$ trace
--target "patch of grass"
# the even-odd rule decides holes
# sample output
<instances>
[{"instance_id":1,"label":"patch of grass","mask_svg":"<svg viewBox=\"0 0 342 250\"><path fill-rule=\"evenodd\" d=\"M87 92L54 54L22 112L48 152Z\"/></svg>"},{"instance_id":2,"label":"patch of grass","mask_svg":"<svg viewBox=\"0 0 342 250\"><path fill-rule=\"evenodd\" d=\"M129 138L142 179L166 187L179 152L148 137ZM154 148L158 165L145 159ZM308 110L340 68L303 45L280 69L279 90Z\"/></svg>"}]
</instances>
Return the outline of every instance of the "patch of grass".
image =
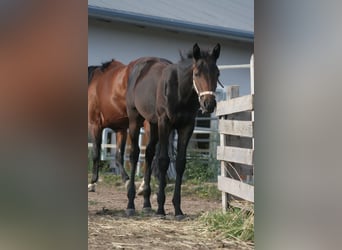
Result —
<instances>
[{"instance_id":1,"label":"patch of grass","mask_svg":"<svg viewBox=\"0 0 342 250\"><path fill-rule=\"evenodd\" d=\"M182 196L193 196L198 197L203 199L216 200L220 200L221 196L221 191L219 191L217 187L217 183L200 183L192 181L184 181L182 185ZM165 189L166 194L173 194L174 190L174 183L168 183ZM155 188L154 190L157 190L157 186L158 182L157 181ZM152 184L151 187L153 188Z\"/></svg>"},{"instance_id":2,"label":"patch of grass","mask_svg":"<svg viewBox=\"0 0 342 250\"><path fill-rule=\"evenodd\" d=\"M187 180L191 180L199 182L214 181L216 181L219 163L216 159L207 158L209 157L200 153L191 152L187 157L187 161L186 168L184 174L184 178Z\"/></svg>"},{"instance_id":3,"label":"patch of grass","mask_svg":"<svg viewBox=\"0 0 342 250\"><path fill-rule=\"evenodd\" d=\"M199 183L191 181L186 181L182 186L182 195L187 196L196 196L200 198L212 200L219 200L221 197L221 191L218 190L217 185L216 183Z\"/></svg>"},{"instance_id":4,"label":"patch of grass","mask_svg":"<svg viewBox=\"0 0 342 250\"><path fill-rule=\"evenodd\" d=\"M199 186L195 188L195 194L199 196L197 197L203 198L215 200L219 200L221 198L222 192L218 190L216 182L215 184L211 183L206 183L206 184Z\"/></svg>"},{"instance_id":5,"label":"patch of grass","mask_svg":"<svg viewBox=\"0 0 342 250\"><path fill-rule=\"evenodd\" d=\"M99 203L96 201L88 200L88 205L96 205Z\"/></svg>"},{"instance_id":6,"label":"patch of grass","mask_svg":"<svg viewBox=\"0 0 342 250\"><path fill-rule=\"evenodd\" d=\"M110 161L100 161L99 163L100 169L99 167L100 172L108 172L109 170ZM92 151L89 147L88 150L88 173L90 172L91 174L93 166L92 154Z\"/></svg>"},{"instance_id":7,"label":"patch of grass","mask_svg":"<svg viewBox=\"0 0 342 250\"><path fill-rule=\"evenodd\" d=\"M121 180L121 175L115 175L111 173L104 173L102 174L103 178L102 176L103 181L102 182L107 185L110 185L119 186L123 185L122 178Z\"/></svg>"},{"instance_id":8,"label":"patch of grass","mask_svg":"<svg viewBox=\"0 0 342 250\"><path fill-rule=\"evenodd\" d=\"M151 175L151 180L150 184L152 192L157 192L159 186L159 182L158 179L152 176ZM143 179L144 178L141 178L141 182Z\"/></svg>"},{"instance_id":9,"label":"patch of grass","mask_svg":"<svg viewBox=\"0 0 342 250\"><path fill-rule=\"evenodd\" d=\"M199 220L207 226L210 231L218 232L226 238L238 239L245 242L254 242L254 209L252 212L248 209L240 208L230 208L226 213L222 212L208 212L202 215Z\"/></svg>"}]
</instances>

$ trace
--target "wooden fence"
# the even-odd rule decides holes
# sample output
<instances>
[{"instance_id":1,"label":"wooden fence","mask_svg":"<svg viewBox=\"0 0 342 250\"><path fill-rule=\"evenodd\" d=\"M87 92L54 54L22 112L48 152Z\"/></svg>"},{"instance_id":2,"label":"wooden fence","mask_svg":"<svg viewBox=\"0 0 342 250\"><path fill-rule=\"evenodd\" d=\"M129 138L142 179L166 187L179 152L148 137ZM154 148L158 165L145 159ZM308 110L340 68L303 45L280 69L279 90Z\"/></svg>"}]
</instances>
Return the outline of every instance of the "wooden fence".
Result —
<instances>
[{"instance_id":1,"label":"wooden fence","mask_svg":"<svg viewBox=\"0 0 342 250\"><path fill-rule=\"evenodd\" d=\"M222 204L224 212L229 205L230 195L236 196L248 201L254 202L254 179L253 175L254 171L253 161L254 145L253 131L254 121L254 109L253 105L254 93L254 60L252 55L250 64L251 80L251 94L239 97L239 86L228 86L227 91L227 101L218 102L217 107L216 114L219 118L218 123L218 130L220 134L220 144L217 148L217 159L221 161L221 174L218 178L218 187L222 194Z\"/></svg>"}]
</instances>

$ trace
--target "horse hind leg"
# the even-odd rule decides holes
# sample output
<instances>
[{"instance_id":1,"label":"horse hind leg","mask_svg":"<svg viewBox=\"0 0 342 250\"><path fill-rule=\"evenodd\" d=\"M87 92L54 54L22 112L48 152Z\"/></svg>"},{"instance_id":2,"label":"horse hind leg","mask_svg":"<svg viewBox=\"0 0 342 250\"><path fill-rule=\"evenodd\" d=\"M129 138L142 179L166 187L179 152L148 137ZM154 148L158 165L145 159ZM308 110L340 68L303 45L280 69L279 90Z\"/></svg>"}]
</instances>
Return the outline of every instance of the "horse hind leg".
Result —
<instances>
[{"instance_id":1,"label":"horse hind leg","mask_svg":"<svg viewBox=\"0 0 342 250\"><path fill-rule=\"evenodd\" d=\"M128 203L126 211L126 215L130 216L134 215L135 211L135 208L134 201L136 193L135 186L135 181L134 183L135 177L137 164L140 152L139 143L140 124L142 124L142 118L137 114L136 116L130 117L129 136L130 134L131 143L131 147L130 160L131 166L130 181L128 185L127 198L128 196Z\"/></svg>"},{"instance_id":2,"label":"horse hind leg","mask_svg":"<svg viewBox=\"0 0 342 250\"><path fill-rule=\"evenodd\" d=\"M137 191L137 195L143 195L144 191L145 182L144 179L143 179Z\"/></svg>"},{"instance_id":3,"label":"horse hind leg","mask_svg":"<svg viewBox=\"0 0 342 250\"><path fill-rule=\"evenodd\" d=\"M146 148L146 168L144 176L144 179L143 184L144 182L143 190L144 202L143 209L145 212L149 212L152 210L151 207L150 199L151 191L150 183L152 170L151 167L153 159L154 158L156 145L158 141L158 130L157 125L150 124L150 139L148 144Z\"/></svg>"},{"instance_id":4,"label":"horse hind leg","mask_svg":"<svg viewBox=\"0 0 342 250\"><path fill-rule=\"evenodd\" d=\"M115 161L116 169L117 167L120 171L123 183L125 183L126 187L127 188L129 181L129 177L124 167L124 159L125 149L127 137L127 130L121 130L116 133L116 145L117 145Z\"/></svg>"},{"instance_id":5,"label":"horse hind leg","mask_svg":"<svg viewBox=\"0 0 342 250\"><path fill-rule=\"evenodd\" d=\"M144 125L145 134L144 132L144 138L149 138L150 140L150 124L145 120ZM138 189L137 194L138 195L143 195L144 192L144 188L145 184L144 177Z\"/></svg>"}]
</instances>

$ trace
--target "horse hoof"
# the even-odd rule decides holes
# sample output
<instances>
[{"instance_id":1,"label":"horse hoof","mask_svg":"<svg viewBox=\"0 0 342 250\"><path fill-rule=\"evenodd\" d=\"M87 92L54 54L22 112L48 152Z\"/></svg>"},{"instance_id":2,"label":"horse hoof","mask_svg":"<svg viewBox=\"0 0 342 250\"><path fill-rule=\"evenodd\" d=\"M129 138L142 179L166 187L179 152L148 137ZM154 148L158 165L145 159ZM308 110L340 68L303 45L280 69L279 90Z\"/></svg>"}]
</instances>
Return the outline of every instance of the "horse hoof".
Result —
<instances>
[{"instance_id":1,"label":"horse hoof","mask_svg":"<svg viewBox=\"0 0 342 250\"><path fill-rule=\"evenodd\" d=\"M165 219L166 218L166 214L164 210L162 211L158 211L156 212L156 216L160 218L164 218Z\"/></svg>"},{"instance_id":2,"label":"horse hoof","mask_svg":"<svg viewBox=\"0 0 342 250\"><path fill-rule=\"evenodd\" d=\"M133 216L135 213L135 209L126 209L126 215L129 216Z\"/></svg>"},{"instance_id":3,"label":"horse hoof","mask_svg":"<svg viewBox=\"0 0 342 250\"><path fill-rule=\"evenodd\" d=\"M180 221L186 218L186 216L184 215L175 215L175 219L178 221Z\"/></svg>"},{"instance_id":4,"label":"horse hoof","mask_svg":"<svg viewBox=\"0 0 342 250\"><path fill-rule=\"evenodd\" d=\"M152 208L150 207L144 207L146 208L142 208L144 209L142 210L144 214L151 214L152 212Z\"/></svg>"},{"instance_id":5,"label":"horse hoof","mask_svg":"<svg viewBox=\"0 0 342 250\"><path fill-rule=\"evenodd\" d=\"M166 215L164 214L155 214L155 217L161 219L166 219Z\"/></svg>"},{"instance_id":6,"label":"horse hoof","mask_svg":"<svg viewBox=\"0 0 342 250\"><path fill-rule=\"evenodd\" d=\"M88 192L95 192L95 188L96 184L94 183L92 184L88 184Z\"/></svg>"},{"instance_id":7,"label":"horse hoof","mask_svg":"<svg viewBox=\"0 0 342 250\"><path fill-rule=\"evenodd\" d=\"M130 180L126 180L125 185L126 190L128 190L128 187L130 183Z\"/></svg>"}]
</instances>

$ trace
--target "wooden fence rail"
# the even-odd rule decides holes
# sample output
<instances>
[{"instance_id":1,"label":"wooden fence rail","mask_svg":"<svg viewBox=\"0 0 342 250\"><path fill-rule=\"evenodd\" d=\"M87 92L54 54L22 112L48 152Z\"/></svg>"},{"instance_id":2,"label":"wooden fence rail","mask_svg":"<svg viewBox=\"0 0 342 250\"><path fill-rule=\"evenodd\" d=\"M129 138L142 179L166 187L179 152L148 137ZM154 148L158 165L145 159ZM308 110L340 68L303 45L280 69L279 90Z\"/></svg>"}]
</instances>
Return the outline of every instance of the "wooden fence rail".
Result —
<instances>
[{"instance_id":1,"label":"wooden fence rail","mask_svg":"<svg viewBox=\"0 0 342 250\"><path fill-rule=\"evenodd\" d=\"M254 96L254 60L252 55L250 64L251 82L251 95L239 96L239 86L228 86L227 91L227 101L222 101L217 103L216 115L218 116L218 129L220 136L220 144L217 148L217 159L221 161L221 174L218 178L218 188L222 193L222 206L224 211L228 209L230 194L254 203L254 187L251 183L253 179L254 165L253 166L254 143L253 133L254 121L254 108L253 104ZM230 67L234 69L239 67Z\"/></svg>"}]
</instances>

